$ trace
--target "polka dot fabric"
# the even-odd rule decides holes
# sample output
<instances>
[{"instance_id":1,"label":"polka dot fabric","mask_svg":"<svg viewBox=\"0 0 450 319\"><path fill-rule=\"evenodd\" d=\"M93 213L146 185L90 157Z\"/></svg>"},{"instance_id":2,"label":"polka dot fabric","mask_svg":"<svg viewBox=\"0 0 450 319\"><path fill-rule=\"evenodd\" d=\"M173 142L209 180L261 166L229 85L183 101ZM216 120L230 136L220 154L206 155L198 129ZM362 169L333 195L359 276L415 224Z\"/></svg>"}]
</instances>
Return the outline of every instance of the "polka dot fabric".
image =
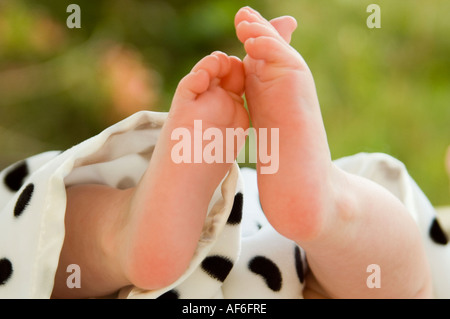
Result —
<instances>
[{"instance_id":1,"label":"polka dot fabric","mask_svg":"<svg viewBox=\"0 0 450 319\"><path fill-rule=\"evenodd\" d=\"M50 298L55 274L64 237L64 218L66 203L66 187L82 183L99 183L122 189L136 185L146 168L161 128L166 118L166 113L140 112L106 129L101 133L63 152L48 152L31 157L5 168L0 175L0 298ZM266 220L259 203L255 171L234 165L216 190L211 200L201 237L193 258L186 272L173 285L154 291L147 291L134 287L127 287L118 292L118 298L152 298L169 299L204 298L301 298L308 267L305 252L293 242L279 235ZM432 269L436 296L442 298L450 298L450 255L448 240L441 228L430 203L407 173L403 165L396 160L384 154L359 154L341 159L335 163L348 171L376 181L388 189L406 205L420 228Z\"/></svg>"}]
</instances>

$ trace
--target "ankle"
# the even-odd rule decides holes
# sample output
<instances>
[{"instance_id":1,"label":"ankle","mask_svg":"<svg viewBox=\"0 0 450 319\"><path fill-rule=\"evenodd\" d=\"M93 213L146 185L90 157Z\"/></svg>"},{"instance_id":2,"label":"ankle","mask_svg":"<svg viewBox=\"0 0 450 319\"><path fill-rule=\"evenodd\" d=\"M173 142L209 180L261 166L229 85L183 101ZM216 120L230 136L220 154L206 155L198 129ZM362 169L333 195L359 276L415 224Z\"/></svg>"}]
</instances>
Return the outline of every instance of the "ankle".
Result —
<instances>
[{"instance_id":1,"label":"ankle","mask_svg":"<svg viewBox=\"0 0 450 319\"><path fill-rule=\"evenodd\" d=\"M343 171L330 161L327 172L321 175L320 182L310 183L307 188L300 192L293 192L289 195L285 196L282 203L278 202L270 215L274 216L274 220L270 220L275 229L281 230L283 235L303 245L321 241L325 239L330 232L340 224L345 223L352 219L353 214L356 205L349 188L348 173Z\"/></svg>"},{"instance_id":2,"label":"ankle","mask_svg":"<svg viewBox=\"0 0 450 319\"><path fill-rule=\"evenodd\" d=\"M151 191L147 191L145 200L141 201L143 194L136 194L130 202L129 215L126 226L123 230L119 262L124 275L131 284L141 289L152 290L163 288L173 283L186 271L195 252L203 223L193 219L205 220L203 216L195 216L189 221L182 221L183 217L175 216L181 210L174 210L170 201L160 201L161 196ZM188 203L186 207L192 207L195 212L207 210L209 201L196 200L196 203ZM145 186L143 189L152 189Z\"/></svg>"}]
</instances>

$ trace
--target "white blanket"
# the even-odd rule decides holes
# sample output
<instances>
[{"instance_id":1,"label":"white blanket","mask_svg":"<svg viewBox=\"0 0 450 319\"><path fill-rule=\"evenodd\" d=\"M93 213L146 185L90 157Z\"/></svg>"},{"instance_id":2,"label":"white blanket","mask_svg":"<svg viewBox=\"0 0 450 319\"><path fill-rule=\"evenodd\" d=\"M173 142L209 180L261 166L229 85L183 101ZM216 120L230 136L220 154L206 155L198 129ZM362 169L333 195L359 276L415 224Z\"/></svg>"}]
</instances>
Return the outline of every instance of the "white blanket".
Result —
<instances>
[{"instance_id":1,"label":"white blanket","mask_svg":"<svg viewBox=\"0 0 450 319\"><path fill-rule=\"evenodd\" d=\"M53 287L55 274L64 237L64 218L66 206L66 186L84 183L98 183L120 188L132 187L136 184L145 170L167 114L144 111L137 113L105 130L101 133L63 152L48 152L25 159L6 168L0 174L1 185L0 190L0 298L50 298ZM305 252L293 242L279 235L266 220L259 204L255 170L247 168L240 169L235 163L215 192L211 200L204 228L194 256L187 271L172 285L155 291L147 291L134 287L123 288L114 297L127 298L301 298L307 266ZM363 176L376 182L387 188L403 202L420 228L432 271L435 294L437 298L450 298L450 250L446 236L437 222L435 211L423 193L409 175L403 164L388 155L363 153L337 160L337 165L349 172ZM79 274L83 285L83 269Z\"/></svg>"}]
</instances>

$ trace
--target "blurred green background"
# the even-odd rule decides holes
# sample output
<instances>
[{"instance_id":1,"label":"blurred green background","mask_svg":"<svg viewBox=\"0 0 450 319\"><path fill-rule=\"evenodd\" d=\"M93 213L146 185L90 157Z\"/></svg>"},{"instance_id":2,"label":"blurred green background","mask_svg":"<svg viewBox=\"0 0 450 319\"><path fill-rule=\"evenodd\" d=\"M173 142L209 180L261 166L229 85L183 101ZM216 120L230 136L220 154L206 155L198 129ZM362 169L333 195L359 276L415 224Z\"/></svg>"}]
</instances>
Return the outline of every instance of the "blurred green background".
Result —
<instances>
[{"instance_id":1,"label":"blurred green background","mask_svg":"<svg viewBox=\"0 0 450 319\"><path fill-rule=\"evenodd\" d=\"M237 10L244 5L252 6L268 18L289 14L295 17L300 25L291 43L305 58L314 74L333 158L364 152L385 152L403 161L415 179L434 205L450 205L449 183L444 164L445 151L450 142L450 0L376 1L381 9L381 29L369 29L365 23L369 13L365 10L372 1L263 0L245 1L234 0L164 1L122 0L72 1L0 0L0 169L19 159L47 150L65 149L98 133L108 126L139 110L167 111L177 83L199 59L217 49L242 58L244 53L234 34L233 18ZM69 15L65 10L71 2L81 7L81 29L69 29L65 23Z\"/></svg>"}]
</instances>

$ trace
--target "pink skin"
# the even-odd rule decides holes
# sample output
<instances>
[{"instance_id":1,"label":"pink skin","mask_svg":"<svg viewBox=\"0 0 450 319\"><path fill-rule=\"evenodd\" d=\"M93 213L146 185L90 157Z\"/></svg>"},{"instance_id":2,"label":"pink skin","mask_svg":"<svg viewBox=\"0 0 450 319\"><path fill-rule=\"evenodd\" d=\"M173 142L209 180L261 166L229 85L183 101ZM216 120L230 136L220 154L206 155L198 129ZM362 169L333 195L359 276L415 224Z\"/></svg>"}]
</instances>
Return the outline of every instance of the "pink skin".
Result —
<instances>
[{"instance_id":1,"label":"pink skin","mask_svg":"<svg viewBox=\"0 0 450 319\"><path fill-rule=\"evenodd\" d=\"M329 190L324 188L332 167L331 159L312 76L306 64L297 51L296 52L271 24L249 8L244 8L237 13L235 21L238 38L244 43L247 54L243 61L246 73L246 94L251 119L257 133L262 128L279 128L280 135L279 154L280 163L278 172L274 174L259 174L258 179L261 203L272 224L276 227L280 222L284 228L291 227L293 229L283 229L283 234L290 238L306 239L319 231L316 227L323 224L318 220L324 217L317 213L326 202L323 197L328 196ZM309 205L302 214L292 215L273 213L277 211L288 212L293 207L303 208L306 201ZM297 184L300 179L305 186L313 187L310 192L299 192L298 187L289 188ZM291 30L295 29L295 20L291 20ZM276 197L285 199L280 202L271 199ZM318 179L325 183L317 183ZM312 222L305 223L305 219Z\"/></svg>"},{"instance_id":2,"label":"pink skin","mask_svg":"<svg viewBox=\"0 0 450 319\"><path fill-rule=\"evenodd\" d=\"M244 45L247 55L243 61L245 69L245 92L252 121L257 133L260 128L279 128L279 170L274 174L260 174L262 164L258 163L258 185L262 207L269 221L279 233L293 240L305 249L311 271L308 277L304 294L305 298L314 297L352 298L431 297L431 279L418 228L403 205L392 195L381 187L367 180L341 171L332 162L312 74L300 54L289 45L290 34L296 27L294 19L285 25L285 33L278 32L273 25L253 9L247 7L240 9L235 18L237 36ZM383 286L378 289L369 289L366 284L368 266L375 263L381 267L383 275Z\"/></svg>"},{"instance_id":3,"label":"pink skin","mask_svg":"<svg viewBox=\"0 0 450 319\"><path fill-rule=\"evenodd\" d=\"M216 52L204 58L194 67L192 72L181 81L174 97L168 119L162 131L149 166L135 194L130 206L135 218L130 228L131 232L127 236L132 247L126 259L130 260L127 271L131 280L136 286L151 289L164 286L172 282L184 272L195 250L206 215L208 205L215 189L231 167L231 163L187 163L175 164L171 157L171 151L176 141L171 140L171 134L176 128L185 127L191 131L190 136L194 136L193 128L194 120L202 120L202 130L212 127L219 128L225 137L225 129L241 127L245 130L249 124L248 114L243 105L242 95L244 88L243 68L240 60L234 57L229 57L223 53ZM227 150L225 142L223 153L232 152L235 159L241 146ZM150 274L148 268L153 270Z\"/></svg>"}]
</instances>

